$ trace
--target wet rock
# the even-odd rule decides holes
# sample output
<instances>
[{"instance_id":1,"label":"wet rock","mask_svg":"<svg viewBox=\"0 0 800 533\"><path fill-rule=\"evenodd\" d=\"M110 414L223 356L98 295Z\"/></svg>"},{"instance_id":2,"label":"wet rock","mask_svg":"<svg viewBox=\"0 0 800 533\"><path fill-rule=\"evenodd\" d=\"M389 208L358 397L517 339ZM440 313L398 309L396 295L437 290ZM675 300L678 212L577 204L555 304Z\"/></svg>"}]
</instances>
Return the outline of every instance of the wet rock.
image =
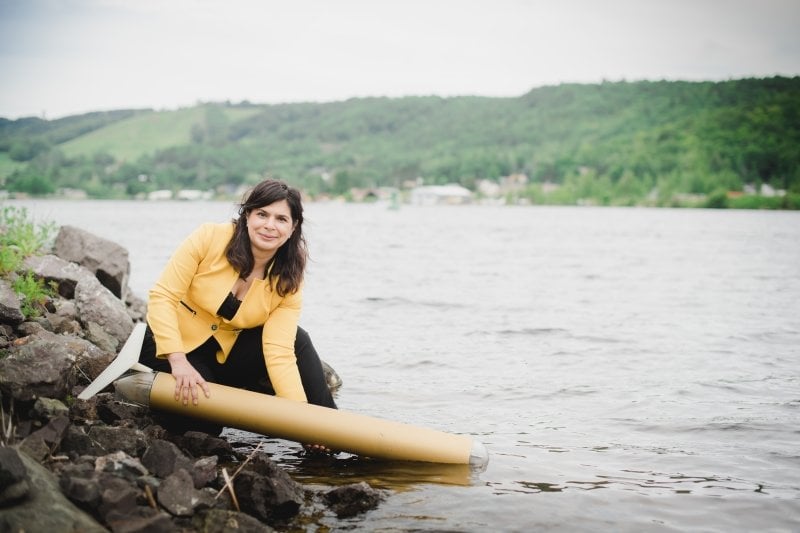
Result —
<instances>
[{"instance_id":1,"label":"wet rock","mask_svg":"<svg viewBox=\"0 0 800 533\"><path fill-rule=\"evenodd\" d=\"M342 386L343 382L341 378L338 374L329 364L324 361L321 361L323 369L323 373L325 378L326 383L331 393L335 393Z\"/></svg>"},{"instance_id":2,"label":"wet rock","mask_svg":"<svg viewBox=\"0 0 800 533\"><path fill-rule=\"evenodd\" d=\"M25 318L21 310L21 302L19 297L6 280L0 278L0 323L16 325L22 323Z\"/></svg>"},{"instance_id":3,"label":"wet rock","mask_svg":"<svg viewBox=\"0 0 800 533\"><path fill-rule=\"evenodd\" d=\"M124 300L130 271L130 265L127 250L118 244L76 227L70 226L62 226L59 231L54 244L54 253L61 258L79 264L94 274L101 284L117 297Z\"/></svg>"},{"instance_id":4,"label":"wet rock","mask_svg":"<svg viewBox=\"0 0 800 533\"><path fill-rule=\"evenodd\" d=\"M324 499L331 509L336 513L339 518L351 517L366 511L376 508L382 499L381 493L364 482L360 482L339 487L329 491L325 494Z\"/></svg>"},{"instance_id":5,"label":"wet rock","mask_svg":"<svg viewBox=\"0 0 800 533\"><path fill-rule=\"evenodd\" d=\"M210 456L208 457L203 457L194 462L190 471L191 474L194 481L195 488L200 488L205 486L215 480L218 476L217 465L218 467L218 460L217 456Z\"/></svg>"},{"instance_id":6,"label":"wet rock","mask_svg":"<svg viewBox=\"0 0 800 533\"><path fill-rule=\"evenodd\" d=\"M286 471L281 469L263 453L256 453L253 458L234 479L234 489L242 511L268 522L274 520L283 520L296 515L304 501L304 493L302 487L292 479Z\"/></svg>"},{"instance_id":7,"label":"wet rock","mask_svg":"<svg viewBox=\"0 0 800 533\"><path fill-rule=\"evenodd\" d=\"M154 440L148 447L142 456L142 464L151 472L157 476L162 478L166 478L180 469L190 471L192 467L192 461L174 444L165 440Z\"/></svg>"},{"instance_id":8,"label":"wet rock","mask_svg":"<svg viewBox=\"0 0 800 533\"><path fill-rule=\"evenodd\" d=\"M270 533L275 530L260 522L256 519L246 514L234 511L218 509L212 509L195 515L192 521L192 525L195 530L200 533L226 533L230 532L251 533Z\"/></svg>"},{"instance_id":9,"label":"wet rock","mask_svg":"<svg viewBox=\"0 0 800 533\"><path fill-rule=\"evenodd\" d=\"M30 486L27 479L26 469L17 449L10 447L0 447L0 508L15 503L28 497Z\"/></svg>"},{"instance_id":10,"label":"wet rock","mask_svg":"<svg viewBox=\"0 0 800 533\"><path fill-rule=\"evenodd\" d=\"M54 475L24 453L20 453L19 457L25 466L27 478L30 484L29 497L15 506L3 509L0 513L0 531L44 531L48 532L75 531L90 533L108 531L93 518L78 508L62 494L57 479Z\"/></svg>"}]
</instances>

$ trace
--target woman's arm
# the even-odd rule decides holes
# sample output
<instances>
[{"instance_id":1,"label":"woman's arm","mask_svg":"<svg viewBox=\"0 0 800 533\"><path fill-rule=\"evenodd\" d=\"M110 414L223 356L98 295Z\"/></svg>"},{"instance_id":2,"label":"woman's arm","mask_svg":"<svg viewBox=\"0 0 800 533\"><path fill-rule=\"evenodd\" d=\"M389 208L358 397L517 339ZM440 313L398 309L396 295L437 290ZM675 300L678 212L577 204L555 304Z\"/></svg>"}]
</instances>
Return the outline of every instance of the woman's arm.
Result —
<instances>
[{"instance_id":1,"label":"woman's arm","mask_svg":"<svg viewBox=\"0 0 800 533\"><path fill-rule=\"evenodd\" d=\"M149 294L147 321L153 331L158 356L163 357L170 353L183 352L184 345L178 325L178 312L183 312L179 307L189 288L200 264L207 252L211 235L211 225L204 224L187 237L176 250L166 265L157 282Z\"/></svg>"},{"instance_id":2,"label":"woman's arm","mask_svg":"<svg viewBox=\"0 0 800 533\"><path fill-rule=\"evenodd\" d=\"M208 227L204 225L193 232L178 248L168 262L156 284L151 291L148 303L147 320L153 332L158 357L167 357L170 364L171 372L176 380L175 400L180 402L181 396L186 406L191 395L193 405L198 405L198 386L202 389L206 397L210 397L210 391L204 378L188 361L184 352L184 344L178 324L178 307L182 299L186 294L200 263L207 252L209 237Z\"/></svg>"},{"instance_id":3,"label":"woman's arm","mask_svg":"<svg viewBox=\"0 0 800 533\"><path fill-rule=\"evenodd\" d=\"M262 339L265 362L273 388L278 396L298 401L307 402L296 361L294 346L302 304L302 287L295 293L286 295L281 302L270 314L264 326Z\"/></svg>"}]
</instances>

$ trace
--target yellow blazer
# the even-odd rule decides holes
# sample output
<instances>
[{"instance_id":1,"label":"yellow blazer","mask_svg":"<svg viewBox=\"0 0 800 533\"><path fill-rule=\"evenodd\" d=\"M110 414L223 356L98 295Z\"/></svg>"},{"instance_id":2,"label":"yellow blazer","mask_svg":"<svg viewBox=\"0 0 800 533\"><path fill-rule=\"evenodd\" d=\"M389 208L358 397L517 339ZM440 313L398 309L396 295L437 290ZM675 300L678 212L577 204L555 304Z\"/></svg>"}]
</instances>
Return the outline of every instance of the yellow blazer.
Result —
<instances>
[{"instance_id":1,"label":"yellow blazer","mask_svg":"<svg viewBox=\"0 0 800 533\"><path fill-rule=\"evenodd\" d=\"M233 347L239 331L263 325L263 352L270 380L278 396L300 401L307 401L296 363L294 344L302 301L302 287L295 293L282 297L272 290L267 280L255 280L245 296L234 318L229 321L215 314L234 286L239 276L225 256L225 250L234 230L233 223L204 224L194 231L179 247L168 262L156 284L149 293L147 320L153 332L158 356L163 357L175 352L187 353L200 346L212 335L223 349L217 352L217 362L224 363Z\"/></svg>"}]
</instances>

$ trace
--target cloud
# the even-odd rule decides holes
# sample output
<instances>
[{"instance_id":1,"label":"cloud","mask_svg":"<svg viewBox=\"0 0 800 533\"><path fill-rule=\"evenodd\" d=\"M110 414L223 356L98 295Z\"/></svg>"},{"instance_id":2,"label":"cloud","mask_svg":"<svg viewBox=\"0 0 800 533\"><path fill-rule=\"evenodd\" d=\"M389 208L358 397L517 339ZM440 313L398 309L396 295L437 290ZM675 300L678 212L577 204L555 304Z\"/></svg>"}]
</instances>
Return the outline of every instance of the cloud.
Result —
<instances>
[{"instance_id":1,"label":"cloud","mask_svg":"<svg viewBox=\"0 0 800 533\"><path fill-rule=\"evenodd\" d=\"M169 0L0 0L0 71L5 75L0 97L0 117L45 113L51 117L92 110L129 107L169 108L212 100L275 102L340 100L356 96L416 94L514 96L544 84L627 79L722 79L747 76L796 75L800 70L800 40L794 27L800 8L793 0L733 0L724 4L708 0L663 2L570 0L555 2L535 0L414 0L377 2L370 0L296 0L287 3L268 0Z\"/></svg>"}]
</instances>

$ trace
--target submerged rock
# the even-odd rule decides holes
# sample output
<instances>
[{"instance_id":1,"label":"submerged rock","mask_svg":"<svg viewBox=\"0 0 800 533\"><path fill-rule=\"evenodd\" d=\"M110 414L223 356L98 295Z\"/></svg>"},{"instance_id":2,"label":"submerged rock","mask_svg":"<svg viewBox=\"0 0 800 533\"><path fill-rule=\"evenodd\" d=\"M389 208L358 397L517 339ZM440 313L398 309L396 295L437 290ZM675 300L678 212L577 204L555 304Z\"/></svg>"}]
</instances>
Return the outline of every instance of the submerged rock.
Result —
<instances>
[{"instance_id":1,"label":"submerged rock","mask_svg":"<svg viewBox=\"0 0 800 533\"><path fill-rule=\"evenodd\" d=\"M339 518L351 517L366 511L376 508L383 498L381 493L364 482L360 482L335 488L325 494L324 500L337 515Z\"/></svg>"}]
</instances>

